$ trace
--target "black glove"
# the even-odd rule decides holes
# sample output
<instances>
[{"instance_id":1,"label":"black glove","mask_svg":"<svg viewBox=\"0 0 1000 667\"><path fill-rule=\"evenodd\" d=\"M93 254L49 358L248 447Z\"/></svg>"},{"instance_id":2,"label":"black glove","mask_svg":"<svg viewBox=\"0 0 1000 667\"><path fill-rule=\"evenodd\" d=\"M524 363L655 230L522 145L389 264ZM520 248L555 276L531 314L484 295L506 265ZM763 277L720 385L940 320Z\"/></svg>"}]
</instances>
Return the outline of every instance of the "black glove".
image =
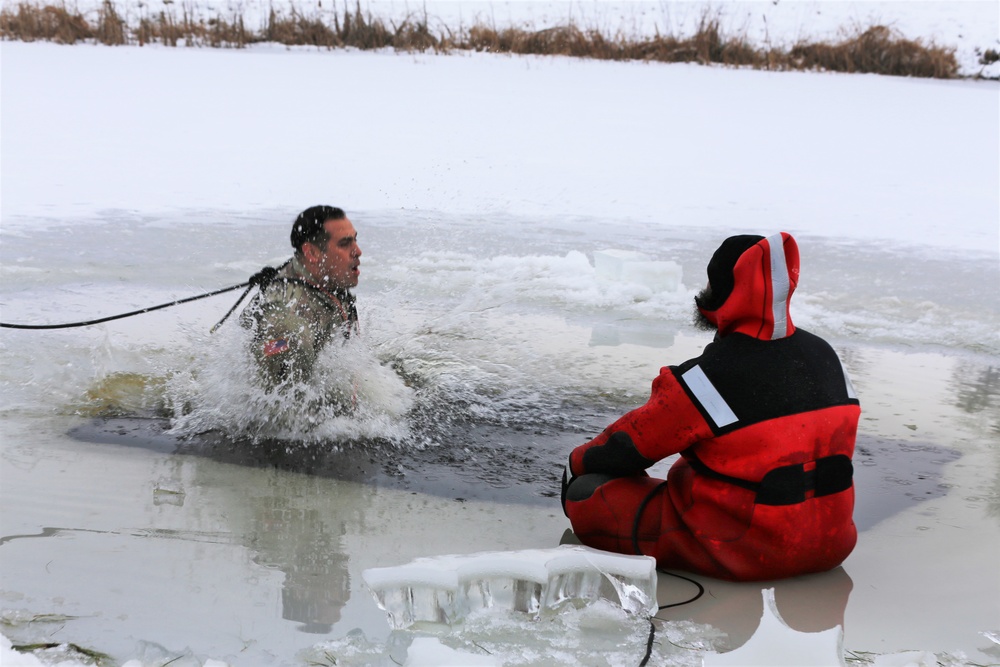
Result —
<instances>
[{"instance_id":1,"label":"black glove","mask_svg":"<svg viewBox=\"0 0 1000 667\"><path fill-rule=\"evenodd\" d=\"M249 284L252 286L258 286L263 292L278 274L278 269L268 266L266 266L249 278Z\"/></svg>"}]
</instances>

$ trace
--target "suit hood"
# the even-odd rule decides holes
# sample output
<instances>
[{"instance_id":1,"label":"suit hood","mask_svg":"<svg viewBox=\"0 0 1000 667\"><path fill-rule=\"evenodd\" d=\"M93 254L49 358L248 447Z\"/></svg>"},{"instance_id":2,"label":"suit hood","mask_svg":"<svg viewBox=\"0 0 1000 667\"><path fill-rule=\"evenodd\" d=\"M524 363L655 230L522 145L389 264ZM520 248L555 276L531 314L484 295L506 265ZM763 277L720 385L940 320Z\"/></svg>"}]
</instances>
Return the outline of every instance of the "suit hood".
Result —
<instances>
[{"instance_id":1,"label":"suit hood","mask_svg":"<svg viewBox=\"0 0 1000 667\"><path fill-rule=\"evenodd\" d=\"M796 287L799 275L799 252L794 238L786 232L782 232L766 238L746 236L730 237L718 249L710 262L708 272L714 298L706 302L699 303L699 311L717 327L720 337L736 332L764 340L774 340L790 336L795 330L789 313L790 298Z\"/></svg>"}]
</instances>

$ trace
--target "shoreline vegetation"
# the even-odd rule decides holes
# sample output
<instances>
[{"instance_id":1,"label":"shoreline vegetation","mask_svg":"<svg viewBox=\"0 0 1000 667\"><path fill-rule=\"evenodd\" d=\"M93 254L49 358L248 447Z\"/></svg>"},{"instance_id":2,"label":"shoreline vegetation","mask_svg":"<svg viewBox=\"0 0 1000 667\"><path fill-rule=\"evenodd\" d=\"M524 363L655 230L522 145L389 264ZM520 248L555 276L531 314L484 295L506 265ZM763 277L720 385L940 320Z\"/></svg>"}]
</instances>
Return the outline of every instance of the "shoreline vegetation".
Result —
<instances>
[{"instance_id":1,"label":"shoreline vegetation","mask_svg":"<svg viewBox=\"0 0 1000 667\"><path fill-rule=\"evenodd\" d=\"M389 21L362 10L359 2L351 9L306 12L294 5L286 11L271 9L260 27L254 30L242 14L201 18L190 4L177 5L167 0L163 11L150 11L140 2L138 16L126 18L112 0L104 0L97 9L85 13L65 6L33 2L5 3L0 13L0 40L47 41L61 44L92 43L114 46L157 44L173 47L241 48L264 43L332 49L352 48L362 50L391 49L404 52L436 52L468 51L525 55L556 55L603 60L709 64L777 71L825 71L948 79L985 77L962 74L953 48L906 37L885 25L858 26L843 33L837 41L800 41L790 46L753 44L745 35L724 32L719 12L704 11L694 34L683 36L661 34L633 36L572 23L536 31L526 27L497 27L479 22L468 27L432 29L427 12ZM989 49L979 54L979 61L984 67L1000 60L998 51Z\"/></svg>"}]
</instances>

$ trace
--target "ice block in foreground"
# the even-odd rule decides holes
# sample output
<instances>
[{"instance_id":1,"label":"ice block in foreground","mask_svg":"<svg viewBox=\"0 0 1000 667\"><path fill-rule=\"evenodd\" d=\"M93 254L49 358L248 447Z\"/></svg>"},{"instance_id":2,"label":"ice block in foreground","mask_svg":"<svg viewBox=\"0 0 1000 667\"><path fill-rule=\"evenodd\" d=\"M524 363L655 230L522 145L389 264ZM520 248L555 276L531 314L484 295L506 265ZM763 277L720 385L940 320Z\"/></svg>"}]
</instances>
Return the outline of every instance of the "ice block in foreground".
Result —
<instances>
[{"instance_id":1,"label":"ice block in foreground","mask_svg":"<svg viewBox=\"0 0 1000 667\"><path fill-rule=\"evenodd\" d=\"M649 557L620 555L576 545L564 545L557 548L501 552L484 552L466 555L445 555L417 559L406 565L364 570L362 576L378 604L387 613L390 626L400 630L418 622L453 624L460 622L472 611L491 608L523 612L534 616L570 603L586 604L599 599L608 600L629 612L650 615L657 611L655 559Z\"/></svg>"}]
</instances>

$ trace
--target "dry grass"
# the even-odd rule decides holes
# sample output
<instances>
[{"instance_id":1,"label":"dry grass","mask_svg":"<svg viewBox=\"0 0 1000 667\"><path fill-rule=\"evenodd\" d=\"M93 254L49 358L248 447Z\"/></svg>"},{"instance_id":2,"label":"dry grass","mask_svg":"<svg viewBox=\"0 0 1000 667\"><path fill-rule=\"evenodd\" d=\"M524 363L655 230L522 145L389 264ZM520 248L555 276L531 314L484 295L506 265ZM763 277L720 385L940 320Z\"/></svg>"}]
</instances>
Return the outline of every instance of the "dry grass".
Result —
<instances>
[{"instance_id":1,"label":"dry grass","mask_svg":"<svg viewBox=\"0 0 1000 667\"><path fill-rule=\"evenodd\" d=\"M611 36L594 29L585 30L573 25L537 31L529 31L517 28L498 30L484 26L473 26L462 40L455 43L454 48L501 53L559 55L607 60L641 60L645 61L714 63L733 66L764 67L768 62L768 53L751 46L745 39L738 37L727 37L722 34L718 20L703 19L696 33L688 38L658 35L640 39L631 39L622 35Z\"/></svg>"},{"instance_id":2,"label":"dry grass","mask_svg":"<svg viewBox=\"0 0 1000 667\"><path fill-rule=\"evenodd\" d=\"M0 36L4 39L18 39L24 41L49 41L64 44L70 44L94 38L93 32L87 20L79 13L73 14L63 7L46 6L40 7L21 3L14 10L5 5L0 12Z\"/></svg>"},{"instance_id":3,"label":"dry grass","mask_svg":"<svg viewBox=\"0 0 1000 667\"><path fill-rule=\"evenodd\" d=\"M111 0L106 0L91 18L68 10L65 5L40 5L24 0L15 6L5 5L0 13L0 38L5 40L50 41L66 44L87 41L113 45L125 44L238 48L263 42L331 49L344 48L447 52L457 50L518 54L555 55L596 59L699 63L773 70L821 70L954 79L960 75L954 49L911 40L884 26L859 27L836 42L799 43L789 48L754 45L743 35L725 35L719 18L706 13L692 36L659 35L639 38L580 27L574 24L537 31L516 27L500 28L479 24L455 32L447 28L436 35L429 27L428 16L409 17L397 23L388 23L359 8L310 15L293 8L288 15L272 10L259 30L248 29L241 15L197 20L189 6L166 10L130 21L124 20ZM984 54L984 62L995 53Z\"/></svg>"},{"instance_id":4,"label":"dry grass","mask_svg":"<svg viewBox=\"0 0 1000 667\"><path fill-rule=\"evenodd\" d=\"M705 17L694 35L685 38L658 35L644 39L611 38L598 31L581 29L573 25L534 32L513 28L499 30L481 26L474 26L462 42L455 44L457 48L503 53L561 55L611 60L639 60L663 62L688 62L776 70L821 70L941 78L959 77L955 50L908 39L884 26L875 26L861 30L835 43L799 43L788 49L754 46L743 36L724 35L719 20Z\"/></svg>"},{"instance_id":5,"label":"dry grass","mask_svg":"<svg viewBox=\"0 0 1000 667\"><path fill-rule=\"evenodd\" d=\"M272 10L269 15L267 24L255 41L273 42L293 46L312 46L331 49L351 47L364 50L391 48L410 51L439 50L440 40L430 33L426 21L404 20L398 25L387 25L381 20L364 13L357 7L353 12L346 10L341 14L333 14L332 23L325 23L317 16L309 17L293 9L290 16L281 15Z\"/></svg>"},{"instance_id":6,"label":"dry grass","mask_svg":"<svg viewBox=\"0 0 1000 667\"><path fill-rule=\"evenodd\" d=\"M854 72L935 78L953 78L958 76L958 65L954 55L954 49L925 45L918 41L907 39L883 26L873 26L835 44L800 44L791 49L789 55L797 67L804 69L822 69L846 72Z\"/></svg>"}]
</instances>

